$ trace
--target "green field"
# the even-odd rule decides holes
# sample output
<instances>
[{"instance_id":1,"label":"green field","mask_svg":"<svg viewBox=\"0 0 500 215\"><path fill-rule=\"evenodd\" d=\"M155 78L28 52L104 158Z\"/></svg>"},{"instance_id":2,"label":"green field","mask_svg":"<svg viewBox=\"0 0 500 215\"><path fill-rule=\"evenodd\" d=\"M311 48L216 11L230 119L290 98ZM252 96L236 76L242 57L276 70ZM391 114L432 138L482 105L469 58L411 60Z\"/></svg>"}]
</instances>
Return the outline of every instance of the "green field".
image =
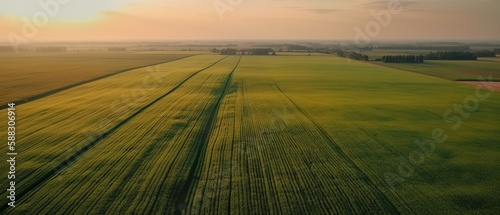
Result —
<instances>
[{"instance_id":1,"label":"green field","mask_svg":"<svg viewBox=\"0 0 500 215\"><path fill-rule=\"evenodd\" d=\"M500 80L500 63L493 61L446 61L426 60L424 64L419 64L389 63L391 64L383 63L377 63L380 65L399 69L423 74L456 81L461 81L465 80L470 81L479 81L479 75L485 78L491 76L493 80L498 81Z\"/></svg>"},{"instance_id":2,"label":"green field","mask_svg":"<svg viewBox=\"0 0 500 215\"><path fill-rule=\"evenodd\" d=\"M500 161L500 96L498 92L462 85L452 80L499 73L498 62L427 62L421 65L394 65L395 68L325 55L301 56L240 56L198 55L150 67L136 69L74 87L16 107L18 124L16 208L7 208L5 199L0 214L330 214L496 214L500 209L500 169L497 165ZM8 169L8 162L1 162L0 169ZM7 123L2 121L0 128L5 131ZM1 132L0 138L7 139L7 133ZM422 147L415 140L425 141ZM7 196L7 191L3 189L1 196ZM8 187L3 177L1 185Z\"/></svg>"},{"instance_id":3,"label":"green field","mask_svg":"<svg viewBox=\"0 0 500 215\"><path fill-rule=\"evenodd\" d=\"M134 68L139 67L166 62L201 53L199 52L190 52L173 51L169 52L54 52L42 53L22 52L14 54L10 53L0 53L0 59L2 59L2 64L0 67L0 91L5 94L0 99L0 105L4 105L8 102L16 101L25 99L31 100L38 95L45 94L50 94L64 89L69 86L75 86L81 83L92 81L104 76L111 75Z\"/></svg>"}]
</instances>

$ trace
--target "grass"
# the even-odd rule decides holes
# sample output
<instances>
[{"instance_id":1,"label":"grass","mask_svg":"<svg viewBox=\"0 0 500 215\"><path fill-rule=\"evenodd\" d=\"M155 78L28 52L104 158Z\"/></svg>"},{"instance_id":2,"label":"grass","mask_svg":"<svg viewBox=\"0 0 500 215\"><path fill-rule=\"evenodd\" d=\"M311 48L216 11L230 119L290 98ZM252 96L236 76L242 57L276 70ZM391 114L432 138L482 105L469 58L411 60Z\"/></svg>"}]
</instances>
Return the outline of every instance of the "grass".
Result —
<instances>
[{"instance_id":1,"label":"grass","mask_svg":"<svg viewBox=\"0 0 500 215\"><path fill-rule=\"evenodd\" d=\"M7 214L28 213L84 213L245 214L314 214L333 213L386 214L391 213L414 214L438 213L449 214L472 213L495 214L500 208L498 195L500 172L497 167L500 135L499 95L492 93L490 97L482 100L457 129L443 119L445 112L475 95L475 88L444 79L388 67L330 56L244 56L235 71L239 56L201 55L160 65L156 70L162 82L147 88L147 93L140 99L132 99L132 91L142 89L144 79L152 71L145 69L138 69L76 87L18 107L19 123L18 167L19 193L25 193L14 210L2 211ZM434 128L441 128L447 137L420 163L411 165L412 174L401 174L400 158L408 160L410 156L422 151L413 141L431 138ZM88 149L79 150L97 135L112 130ZM52 170L76 152L82 152L63 168ZM388 172L402 179L391 186L386 177ZM482 62L477 67L495 70ZM8 169L7 163L1 163L0 169Z\"/></svg>"},{"instance_id":2,"label":"grass","mask_svg":"<svg viewBox=\"0 0 500 215\"><path fill-rule=\"evenodd\" d=\"M141 54L136 54L132 52L116 53L118 52L62 52L60 53L20 53L16 54L8 53L0 53L0 58L3 62L0 66L0 89L4 94L0 100L1 105L11 102L25 99L70 85L85 81L134 67L143 66L165 62L177 59L198 53L182 52L161 52L164 54L156 54L148 52Z\"/></svg>"}]
</instances>

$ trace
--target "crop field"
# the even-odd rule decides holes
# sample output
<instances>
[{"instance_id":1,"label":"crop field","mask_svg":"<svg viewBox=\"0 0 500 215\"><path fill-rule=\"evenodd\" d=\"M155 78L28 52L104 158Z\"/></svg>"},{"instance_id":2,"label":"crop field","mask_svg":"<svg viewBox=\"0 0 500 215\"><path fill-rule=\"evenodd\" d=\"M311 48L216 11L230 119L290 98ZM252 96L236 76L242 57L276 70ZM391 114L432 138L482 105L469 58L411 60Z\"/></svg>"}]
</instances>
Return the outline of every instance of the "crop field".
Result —
<instances>
[{"instance_id":1,"label":"crop field","mask_svg":"<svg viewBox=\"0 0 500 215\"><path fill-rule=\"evenodd\" d=\"M70 88L16 107L18 121L17 170L16 208L0 207L0 214L353 214L494 214L500 210L500 169L497 165L500 161L500 96L498 92L457 83L453 80L474 78L478 75L497 77L500 71L497 62L430 62L422 65L382 65L348 60L330 55L225 56L197 53L197 55L153 66L138 68ZM8 162L1 162L0 169L8 169ZM0 123L0 129L7 130L6 123ZM0 195L8 196L5 188ZM8 138L3 131L0 138Z\"/></svg>"},{"instance_id":2,"label":"crop field","mask_svg":"<svg viewBox=\"0 0 500 215\"><path fill-rule=\"evenodd\" d=\"M437 77L455 81L477 81L479 76L486 78L492 75L492 80L499 81L500 79L500 63L493 61L438 61L428 60L423 64L390 64L378 63L382 65L399 69L423 74Z\"/></svg>"},{"instance_id":3,"label":"crop field","mask_svg":"<svg viewBox=\"0 0 500 215\"><path fill-rule=\"evenodd\" d=\"M26 99L30 100L40 94L50 94L86 81L91 81L104 76L138 67L166 62L188 56L198 54L198 52L187 52L173 51L171 52L162 52L162 54L157 54L150 52L141 52L137 53L133 52L75 52L29 53L21 52L16 54L6 53L0 53L0 59L2 59L2 64L0 67L0 90L4 93L0 101L0 105L4 105L9 102Z\"/></svg>"},{"instance_id":4,"label":"crop field","mask_svg":"<svg viewBox=\"0 0 500 215\"><path fill-rule=\"evenodd\" d=\"M478 60L489 61L500 62L500 55L496 55L496 57L488 57L478 58Z\"/></svg>"}]
</instances>

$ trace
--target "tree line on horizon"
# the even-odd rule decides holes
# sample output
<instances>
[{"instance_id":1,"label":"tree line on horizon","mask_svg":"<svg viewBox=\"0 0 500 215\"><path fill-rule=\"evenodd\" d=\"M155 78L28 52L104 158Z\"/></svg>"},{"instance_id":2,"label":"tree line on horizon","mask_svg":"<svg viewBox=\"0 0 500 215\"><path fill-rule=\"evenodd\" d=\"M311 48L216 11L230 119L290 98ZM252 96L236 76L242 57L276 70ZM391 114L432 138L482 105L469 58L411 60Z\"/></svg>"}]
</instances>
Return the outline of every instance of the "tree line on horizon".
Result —
<instances>
[{"instance_id":1,"label":"tree line on horizon","mask_svg":"<svg viewBox=\"0 0 500 215\"><path fill-rule=\"evenodd\" d=\"M477 56L473 53L468 51L439 51L437 52L432 52L426 56L426 59L431 60L477 60Z\"/></svg>"},{"instance_id":2,"label":"tree line on horizon","mask_svg":"<svg viewBox=\"0 0 500 215\"><path fill-rule=\"evenodd\" d=\"M36 46L35 52L66 52L67 50L65 46L38 46L37 48Z\"/></svg>"},{"instance_id":3,"label":"tree line on horizon","mask_svg":"<svg viewBox=\"0 0 500 215\"><path fill-rule=\"evenodd\" d=\"M495 51L487 50L478 50L480 51L476 51L472 52L474 53L476 57L496 57L496 55Z\"/></svg>"},{"instance_id":4,"label":"tree line on horizon","mask_svg":"<svg viewBox=\"0 0 500 215\"><path fill-rule=\"evenodd\" d=\"M269 48L264 48L244 49L236 49L228 48L219 50L214 48L213 50L212 48L212 52L216 53L220 53L222 55L235 55L239 54L244 55L276 55L275 51L273 49Z\"/></svg>"},{"instance_id":5,"label":"tree line on horizon","mask_svg":"<svg viewBox=\"0 0 500 215\"><path fill-rule=\"evenodd\" d=\"M127 48L123 47L108 47L107 50L110 51L127 51Z\"/></svg>"},{"instance_id":6,"label":"tree line on horizon","mask_svg":"<svg viewBox=\"0 0 500 215\"><path fill-rule=\"evenodd\" d=\"M424 56L422 55L391 55L387 56L383 56L381 59L382 62L387 63L424 63Z\"/></svg>"},{"instance_id":7,"label":"tree line on horizon","mask_svg":"<svg viewBox=\"0 0 500 215\"><path fill-rule=\"evenodd\" d=\"M341 57L347 58L355 60L364 61L368 61L369 59L368 55L363 54L352 51L338 50L336 54Z\"/></svg>"},{"instance_id":8,"label":"tree line on horizon","mask_svg":"<svg viewBox=\"0 0 500 215\"><path fill-rule=\"evenodd\" d=\"M417 45L410 44L406 45L381 45L374 47L378 49L399 50L436 50L455 51L459 51L470 50L470 46L466 45Z\"/></svg>"}]
</instances>

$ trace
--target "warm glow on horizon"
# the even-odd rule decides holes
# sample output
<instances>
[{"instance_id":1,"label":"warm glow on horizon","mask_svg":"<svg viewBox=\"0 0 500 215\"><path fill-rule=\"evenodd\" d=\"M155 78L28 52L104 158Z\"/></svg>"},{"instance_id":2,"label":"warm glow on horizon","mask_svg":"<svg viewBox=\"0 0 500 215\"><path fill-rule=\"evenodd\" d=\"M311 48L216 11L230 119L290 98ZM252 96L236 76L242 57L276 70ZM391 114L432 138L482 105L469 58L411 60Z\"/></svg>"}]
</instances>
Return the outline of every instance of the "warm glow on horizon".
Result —
<instances>
[{"instance_id":1,"label":"warm glow on horizon","mask_svg":"<svg viewBox=\"0 0 500 215\"><path fill-rule=\"evenodd\" d=\"M63 40L68 41L95 40L128 40L209 39L324 39L328 40L341 39L350 39L356 36L355 28L364 29L366 24L375 19L371 13L387 10L387 2L392 0L383 1L375 0L338 0L334 1L318 0L299 1L257 0L203 0L110 0L106 1L90 0L0 0L0 29L1 41L9 41L8 34L12 33L22 36L27 20L34 26L38 22L36 35L28 39L35 41ZM381 29L374 39L382 40L391 39L405 40L450 39L473 40L500 39L500 27L498 27L500 1L496 0L433 0L409 1L399 1L403 10L398 14L393 14L389 24Z\"/></svg>"}]
</instances>

